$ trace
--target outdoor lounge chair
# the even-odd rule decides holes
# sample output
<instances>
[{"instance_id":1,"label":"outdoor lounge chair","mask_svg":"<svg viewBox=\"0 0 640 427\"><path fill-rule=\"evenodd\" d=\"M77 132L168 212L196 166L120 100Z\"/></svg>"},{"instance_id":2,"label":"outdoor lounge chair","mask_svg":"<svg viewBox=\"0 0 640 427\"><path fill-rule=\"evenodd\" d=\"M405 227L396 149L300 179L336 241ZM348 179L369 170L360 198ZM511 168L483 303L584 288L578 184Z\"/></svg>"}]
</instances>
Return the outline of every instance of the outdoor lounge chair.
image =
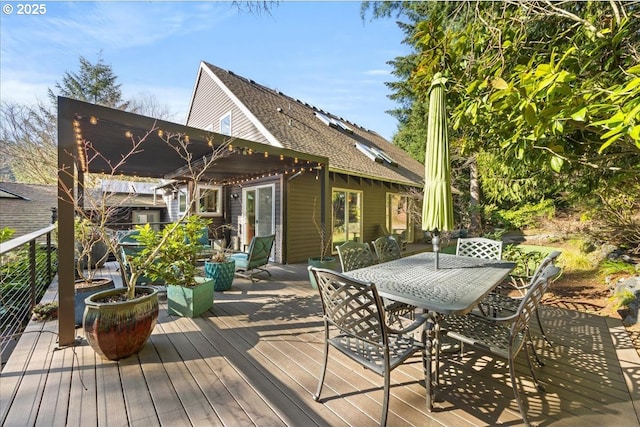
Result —
<instances>
[{"instance_id":1,"label":"outdoor lounge chair","mask_svg":"<svg viewBox=\"0 0 640 427\"><path fill-rule=\"evenodd\" d=\"M275 235L269 235L267 236L254 236L249 245L247 252L233 254L231 257L235 261L236 271L236 275L249 279L253 282L258 280L254 275L264 272L271 276L271 273L263 267L268 264L271 251L275 239Z\"/></svg>"},{"instance_id":2,"label":"outdoor lounge chair","mask_svg":"<svg viewBox=\"0 0 640 427\"><path fill-rule=\"evenodd\" d=\"M378 238L372 242L372 246L373 246L379 262L384 262L396 259L401 258L401 249L400 245L396 239L390 236L384 236Z\"/></svg>"},{"instance_id":3,"label":"outdoor lounge chair","mask_svg":"<svg viewBox=\"0 0 640 427\"><path fill-rule=\"evenodd\" d=\"M502 241L498 241L480 237L478 238L459 238L457 242L456 255L461 256L465 256L486 259L491 259L502 260Z\"/></svg>"},{"instance_id":4,"label":"outdoor lounge chair","mask_svg":"<svg viewBox=\"0 0 640 427\"><path fill-rule=\"evenodd\" d=\"M385 427L388 413L390 382L390 372L403 363L416 352L422 352L423 366L425 362L425 353L424 340L417 340L412 333L426 321L422 315L404 330L394 330L385 322L384 309L375 284L356 281L331 270L308 267L316 279L322 303L324 326L324 351L323 366L314 400L319 401L327 368L329 346L334 347L353 361L384 377L384 395L380 425Z\"/></svg>"},{"instance_id":5,"label":"outdoor lounge chair","mask_svg":"<svg viewBox=\"0 0 640 427\"><path fill-rule=\"evenodd\" d=\"M558 274L560 269L553 265L547 265L529 289L520 303L516 312L506 317L481 317L471 314L460 316L445 316L441 326L443 335L461 342L462 345L467 345L507 360L509 367L511 383L521 415L525 424L529 425L525 409L521 400L515 377L515 358L523 347L525 348L527 362L534 382L539 391L543 391L542 386L538 383L532 363L529 351L529 346L533 347L529 326L531 317L536 310L545 292L549 285L550 279ZM431 380L431 356L429 353L428 357L427 385ZM439 349L436 349L436 370L438 365ZM438 344L440 339L435 339ZM438 382L436 373L436 383Z\"/></svg>"}]
</instances>

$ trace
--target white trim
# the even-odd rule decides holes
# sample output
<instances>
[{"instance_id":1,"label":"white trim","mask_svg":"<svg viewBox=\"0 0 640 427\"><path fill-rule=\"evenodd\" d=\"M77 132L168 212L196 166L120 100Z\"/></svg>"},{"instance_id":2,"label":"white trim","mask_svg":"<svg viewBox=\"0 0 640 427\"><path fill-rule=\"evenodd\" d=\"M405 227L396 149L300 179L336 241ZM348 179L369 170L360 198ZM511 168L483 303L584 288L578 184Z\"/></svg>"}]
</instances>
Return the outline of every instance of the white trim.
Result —
<instances>
[{"instance_id":1,"label":"white trim","mask_svg":"<svg viewBox=\"0 0 640 427\"><path fill-rule=\"evenodd\" d=\"M196 197L198 201L196 205L196 211L199 215L209 217L220 217L223 215L222 202L222 186L203 185L199 184L196 187ZM210 190L216 191L216 211L202 211L200 206L201 192L205 193Z\"/></svg>"}]
</instances>

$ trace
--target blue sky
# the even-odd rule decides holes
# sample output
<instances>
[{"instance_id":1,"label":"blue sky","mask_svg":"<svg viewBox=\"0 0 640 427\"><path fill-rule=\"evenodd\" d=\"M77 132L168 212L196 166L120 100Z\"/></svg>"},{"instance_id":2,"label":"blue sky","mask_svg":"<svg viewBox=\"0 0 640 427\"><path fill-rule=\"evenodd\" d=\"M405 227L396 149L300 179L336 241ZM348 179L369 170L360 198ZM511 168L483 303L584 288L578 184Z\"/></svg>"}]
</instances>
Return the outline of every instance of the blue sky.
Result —
<instances>
[{"instance_id":1,"label":"blue sky","mask_svg":"<svg viewBox=\"0 0 640 427\"><path fill-rule=\"evenodd\" d=\"M398 106L386 97L390 93L384 83L394 79L386 62L409 52L409 48L401 43L403 35L393 19L363 21L360 17L360 2L281 2L268 13L240 12L228 2L82 2L36 1L46 5L45 15L17 15L19 2L2 2L3 11L0 15L0 100L31 104L39 100L48 102L47 89L60 82L65 71L78 72L80 55L95 63L100 55L116 74L125 98L152 95L173 114L172 120L183 124L193 90L199 63L203 60L304 101L370 129L391 140L398 122L385 111ZM12 12L7 14L6 4L12 5Z\"/></svg>"}]
</instances>

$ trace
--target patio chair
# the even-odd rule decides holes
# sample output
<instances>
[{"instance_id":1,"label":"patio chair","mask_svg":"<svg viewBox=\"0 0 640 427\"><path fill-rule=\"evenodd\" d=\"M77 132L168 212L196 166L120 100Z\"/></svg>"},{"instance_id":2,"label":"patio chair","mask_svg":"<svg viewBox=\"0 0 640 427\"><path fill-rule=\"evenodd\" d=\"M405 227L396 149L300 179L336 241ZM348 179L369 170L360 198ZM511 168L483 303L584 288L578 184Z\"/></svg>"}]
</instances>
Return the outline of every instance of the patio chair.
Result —
<instances>
[{"instance_id":1,"label":"patio chair","mask_svg":"<svg viewBox=\"0 0 640 427\"><path fill-rule=\"evenodd\" d=\"M481 317L470 314L459 316L446 316L441 323L441 330L443 335L459 341L462 345L470 346L482 351L507 360L509 367L511 383L522 418L526 425L530 425L526 416L526 412L522 402L516 382L515 369L515 359L524 346L527 361L532 378L539 392L544 390L538 382L530 357L529 347L533 347L529 327L531 316L536 310L549 284L551 278L558 274L559 270L555 265L548 265L530 287L515 313L506 317ZM428 353L427 385L431 380L431 357ZM436 369L439 362L439 349L436 349ZM436 341L439 346L439 340L436 336ZM436 383L438 382L436 373Z\"/></svg>"},{"instance_id":2,"label":"patio chair","mask_svg":"<svg viewBox=\"0 0 640 427\"><path fill-rule=\"evenodd\" d=\"M397 240L390 236L382 236L371 242L373 246L379 262L384 262L396 259L401 258L401 249L399 244Z\"/></svg>"},{"instance_id":3,"label":"patio chair","mask_svg":"<svg viewBox=\"0 0 640 427\"><path fill-rule=\"evenodd\" d=\"M384 396L380 426L386 426L389 401L390 383L390 372L417 352L422 352L423 367L425 363L424 333L421 341L414 338L413 331L417 330L426 320L421 316L404 330L394 330L384 321L384 309L375 284L356 281L331 270L309 267L309 271L315 276L322 303L324 326L324 357L323 366L314 400L319 401L323 386L327 367L329 346L333 347L355 362L383 377L384 377Z\"/></svg>"},{"instance_id":4,"label":"patio chair","mask_svg":"<svg viewBox=\"0 0 640 427\"><path fill-rule=\"evenodd\" d=\"M502 241L498 241L480 237L478 238L459 238L457 242L456 255L472 257L477 258L502 260Z\"/></svg>"},{"instance_id":5,"label":"patio chair","mask_svg":"<svg viewBox=\"0 0 640 427\"><path fill-rule=\"evenodd\" d=\"M249 245L247 252L237 253L230 256L235 261L236 271L236 275L249 279L253 282L258 280L254 275L264 272L271 276L271 273L263 267L268 264L270 255L275 238L275 235L270 235L266 236L254 236Z\"/></svg>"},{"instance_id":6,"label":"patio chair","mask_svg":"<svg viewBox=\"0 0 640 427\"><path fill-rule=\"evenodd\" d=\"M386 226L381 224L380 226L379 224L380 231L383 237L387 236L396 239L402 251L406 250L407 244L408 243L401 233L390 233Z\"/></svg>"},{"instance_id":7,"label":"patio chair","mask_svg":"<svg viewBox=\"0 0 640 427\"><path fill-rule=\"evenodd\" d=\"M337 246L336 246L343 272L365 267L375 264L375 260L368 244L349 241ZM388 324L404 325L406 319L412 321L415 317L415 307L411 305L394 301L383 299L383 303L386 311Z\"/></svg>"},{"instance_id":8,"label":"patio chair","mask_svg":"<svg viewBox=\"0 0 640 427\"><path fill-rule=\"evenodd\" d=\"M506 312L508 314L516 312L520 304L526 293L546 270L549 266L553 266L556 260L562 252L558 251L553 251L546 257L542 261L533 274L528 283L521 285L514 284L514 282L509 282L505 285L501 285L500 291L491 293L480 302L481 311L485 314L490 311L495 315L500 316ZM539 312L536 307L535 313L537 322L543 338L549 346L553 345L546 335L546 334L539 316ZM535 351L534 353L536 360L539 365L543 366L544 364ZM513 296L502 293L506 291L516 291L520 294ZM550 280L555 279L553 276Z\"/></svg>"},{"instance_id":9,"label":"patio chair","mask_svg":"<svg viewBox=\"0 0 640 427\"><path fill-rule=\"evenodd\" d=\"M369 266L375 264L374 257L368 244L358 242L348 241L344 243L336 246L340 261L342 270L342 272L346 272L352 270Z\"/></svg>"}]
</instances>

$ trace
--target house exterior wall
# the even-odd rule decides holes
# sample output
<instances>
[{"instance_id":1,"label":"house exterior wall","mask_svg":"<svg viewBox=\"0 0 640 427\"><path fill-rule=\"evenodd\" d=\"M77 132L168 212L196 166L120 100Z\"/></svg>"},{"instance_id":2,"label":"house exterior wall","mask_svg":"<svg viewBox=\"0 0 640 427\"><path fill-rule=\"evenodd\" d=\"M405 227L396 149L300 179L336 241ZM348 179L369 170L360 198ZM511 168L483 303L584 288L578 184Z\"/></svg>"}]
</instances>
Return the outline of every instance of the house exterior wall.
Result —
<instances>
[{"instance_id":1,"label":"house exterior wall","mask_svg":"<svg viewBox=\"0 0 640 427\"><path fill-rule=\"evenodd\" d=\"M308 258L320 256L321 247L320 234L316 225L320 226L320 196L321 192L320 183L313 174L305 174L288 183L286 195L287 199L286 208L286 259L288 263L307 262ZM381 227L386 221L386 206L387 192L402 192L401 188L396 185L368 179L363 179L342 174L331 173L330 177L327 204L331 204L331 193L334 188L362 191L362 213L363 235L361 241L365 243L369 243L382 235ZM331 234L332 220L329 216L326 220L327 229ZM332 242L327 253L337 253Z\"/></svg>"},{"instance_id":2,"label":"house exterior wall","mask_svg":"<svg viewBox=\"0 0 640 427\"><path fill-rule=\"evenodd\" d=\"M30 200L16 198L0 198L0 228L10 228L15 230L14 237L19 237L46 227L52 224L52 208L57 208L58 202L56 186L12 183L1 183L1 187L15 194L20 195Z\"/></svg>"},{"instance_id":3,"label":"house exterior wall","mask_svg":"<svg viewBox=\"0 0 640 427\"><path fill-rule=\"evenodd\" d=\"M231 136L238 137L261 143L269 143L257 128L237 106L222 89L220 86L216 85L212 78L201 70L190 114L186 125L189 126L204 129L208 129L214 132L220 132L220 125L219 121L221 117L231 111Z\"/></svg>"}]
</instances>

